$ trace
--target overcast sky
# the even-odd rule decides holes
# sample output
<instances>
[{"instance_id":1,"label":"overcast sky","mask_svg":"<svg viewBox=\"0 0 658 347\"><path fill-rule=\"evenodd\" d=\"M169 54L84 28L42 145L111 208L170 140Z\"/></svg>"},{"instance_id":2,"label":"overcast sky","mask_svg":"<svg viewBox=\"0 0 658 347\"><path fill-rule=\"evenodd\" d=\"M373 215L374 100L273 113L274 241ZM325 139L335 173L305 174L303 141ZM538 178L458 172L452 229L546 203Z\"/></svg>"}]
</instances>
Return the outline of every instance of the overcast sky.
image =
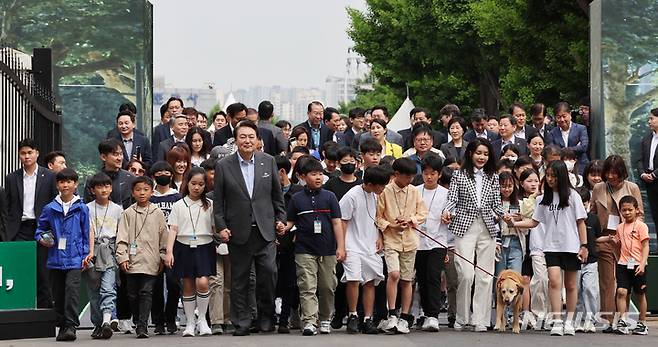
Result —
<instances>
[{"instance_id":1,"label":"overcast sky","mask_svg":"<svg viewBox=\"0 0 658 347\"><path fill-rule=\"evenodd\" d=\"M165 76L167 84L177 87L202 87L208 82L213 82L225 91L257 85L265 86L278 85L289 87L322 87L327 75L344 75L347 50L352 44L346 33L348 18L345 10L346 6L365 9L365 0L240 0L236 1L230 0L150 0L154 5L154 76Z\"/></svg>"}]
</instances>

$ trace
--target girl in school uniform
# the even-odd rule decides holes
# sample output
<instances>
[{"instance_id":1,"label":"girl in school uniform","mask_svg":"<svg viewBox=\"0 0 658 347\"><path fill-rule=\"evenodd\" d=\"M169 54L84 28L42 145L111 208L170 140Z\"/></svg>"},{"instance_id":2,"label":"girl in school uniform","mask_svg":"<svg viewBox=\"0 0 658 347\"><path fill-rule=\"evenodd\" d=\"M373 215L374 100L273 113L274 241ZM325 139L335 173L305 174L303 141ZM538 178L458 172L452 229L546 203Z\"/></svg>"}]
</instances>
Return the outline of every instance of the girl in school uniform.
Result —
<instances>
[{"instance_id":1,"label":"girl in school uniform","mask_svg":"<svg viewBox=\"0 0 658 347\"><path fill-rule=\"evenodd\" d=\"M486 332L491 318L491 296L496 252L499 251L500 235L497 224L504 213L502 206L499 181L493 158L493 148L488 141L477 138L467 145L464 155L464 162L460 170L454 172L450 185L448 200L442 214L442 222L449 225L449 229L455 237L455 251L468 259L471 263L455 256L455 264L459 279L457 294L457 313L454 328L459 331L467 324L472 324L476 332ZM475 288L473 299L473 315L470 314L471 298L471 288L475 280ZM484 270L474 268L473 263L476 257L478 266Z\"/></svg>"},{"instance_id":2,"label":"girl in school uniform","mask_svg":"<svg viewBox=\"0 0 658 347\"><path fill-rule=\"evenodd\" d=\"M183 335L193 337L197 331L200 336L211 335L211 330L206 319L206 314L209 302L209 276L216 275L216 254L212 236L214 232L214 225L212 201L205 196L207 192L205 170L199 167L193 167L186 176L181 189L182 199L173 204L169 220L170 229L165 264L172 269L175 277L183 279L183 292L182 299L187 322ZM195 307L198 311L198 321L195 316Z\"/></svg>"},{"instance_id":3,"label":"girl in school uniform","mask_svg":"<svg viewBox=\"0 0 658 347\"><path fill-rule=\"evenodd\" d=\"M577 302L577 276L581 266L581 262L586 262L588 254L587 241L587 235L585 221L587 214L579 194L572 188L567 167L563 161L553 161L547 166L543 194L537 198L537 204L531 219L526 219L519 221L506 220L511 226L523 228L534 228L541 224L545 232L543 250L549 277L549 301L554 317L551 332L552 336L575 335L575 328L573 324L574 313ZM564 323L561 318L562 304L561 298L562 276L564 270L564 284L566 291L567 314Z\"/></svg>"}]
</instances>

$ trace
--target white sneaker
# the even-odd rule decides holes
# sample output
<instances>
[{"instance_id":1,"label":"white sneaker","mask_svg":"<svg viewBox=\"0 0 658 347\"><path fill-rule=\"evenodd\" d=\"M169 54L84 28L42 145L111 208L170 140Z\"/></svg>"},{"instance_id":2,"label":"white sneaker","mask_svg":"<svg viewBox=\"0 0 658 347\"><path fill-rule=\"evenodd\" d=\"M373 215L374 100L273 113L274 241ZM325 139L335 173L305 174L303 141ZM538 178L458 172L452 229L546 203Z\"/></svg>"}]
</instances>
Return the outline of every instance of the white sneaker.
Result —
<instances>
[{"instance_id":1,"label":"white sneaker","mask_svg":"<svg viewBox=\"0 0 658 347\"><path fill-rule=\"evenodd\" d=\"M205 319L201 319L196 323L196 327L199 334L199 336L207 336L212 335L212 331L210 327L208 325L206 320Z\"/></svg>"},{"instance_id":2,"label":"white sneaker","mask_svg":"<svg viewBox=\"0 0 658 347\"><path fill-rule=\"evenodd\" d=\"M464 325L458 322L455 322L454 324L454 328L452 328L456 331L462 331L464 329Z\"/></svg>"},{"instance_id":3,"label":"white sneaker","mask_svg":"<svg viewBox=\"0 0 658 347\"><path fill-rule=\"evenodd\" d=\"M186 323L186 327L182 334L183 337L193 337L195 336L196 324L194 321L187 321Z\"/></svg>"},{"instance_id":4,"label":"white sneaker","mask_svg":"<svg viewBox=\"0 0 658 347\"><path fill-rule=\"evenodd\" d=\"M423 331L434 332L438 332L439 330L439 322L437 318L435 317L428 317L426 319L422 329Z\"/></svg>"},{"instance_id":5,"label":"white sneaker","mask_svg":"<svg viewBox=\"0 0 658 347\"><path fill-rule=\"evenodd\" d=\"M553 320L552 322L552 326L550 334L552 336L562 336L564 335L564 331L562 321L557 320Z\"/></svg>"},{"instance_id":6,"label":"white sneaker","mask_svg":"<svg viewBox=\"0 0 658 347\"><path fill-rule=\"evenodd\" d=\"M537 321L535 316L532 312L528 311L525 311L523 318L522 324L526 322L526 328L532 330L530 329L534 329L537 325Z\"/></svg>"},{"instance_id":7,"label":"white sneaker","mask_svg":"<svg viewBox=\"0 0 658 347\"><path fill-rule=\"evenodd\" d=\"M587 321L586 319L584 326L583 324L583 328L584 332L589 333L596 333L596 328L592 321L588 319Z\"/></svg>"},{"instance_id":8,"label":"white sneaker","mask_svg":"<svg viewBox=\"0 0 658 347\"><path fill-rule=\"evenodd\" d=\"M303 336L313 336L318 334L316 327L313 324L309 323L308 323L304 326L303 333L302 331Z\"/></svg>"},{"instance_id":9,"label":"white sneaker","mask_svg":"<svg viewBox=\"0 0 658 347\"><path fill-rule=\"evenodd\" d=\"M398 333L407 334L410 332L408 325L408 321L405 319L398 319L398 322L396 326L396 329Z\"/></svg>"},{"instance_id":10,"label":"white sneaker","mask_svg":"<svg viewBox=\"0 0 658 347\"><path fill-rule=\"evenodd\" d=\"M429 331L428 328L429 330L430 318L432 317L425 317L422 325L420 329L420 330L425 331Z\"/></svg>"},{"instance_id":11,"label":"white sneaker","mask_svg":"<svg viewBox=\"0 0 658 347\"><path fill-rule=\"evenodd\" d=\"M319 330L320 334L330 334L331 330L331 328L330 321L321 321L320 324L320 328Z\"/></svg>"},{"instance_id":12,"label":"white sneaker","mask_svg":"<svg viewBox=\"0 0 658 347\"><path fill-rule=\"evenodd\" d=\"M474 330L474 332L487 332L487 327L483 325L475 325Z\"/></svg>"},{"instance_id":13,"label":"white sneaker","mask_svg":"<svg viewBox=\"0 0 658 347\"><path fill-rule=\"evenodd\" d=\"M132 334L133 332L133 330L131 320L127 319L125 320L120 320L119 323L119 330L125 334Z\"/></svg>"},{"instance_id":14,"label":"white sneaker","mask_svg":"<svg viewBox=\"0 0 658 347\"><path fill-rule=\"evenodd\" d=\"M572 336L575 336L575 330L572 321L565 321L563 331L564 335Z\"/></svg>"},{"instance_id":15,"label":"white sneaker","mask_svg":"<svg viewBox=\"0 0 658 347\"><path fill-rule=\"evenodd\" d=\"M395 333L397 328L398 322L398 317L394 316L390 316L386 322L383 329L386 333Z\"/></svg>"},{"instance_id":16,"label":"white sneaker","mask_svg":"<svg viewBox=\"0 0 658 347\"><path fill-rule=\"evenodd\" d=\"M377 328L378 331L384 331L384 329L387 324L388 320L387 319L383 319L379 321Z\"/></svg>"}]
</instances>

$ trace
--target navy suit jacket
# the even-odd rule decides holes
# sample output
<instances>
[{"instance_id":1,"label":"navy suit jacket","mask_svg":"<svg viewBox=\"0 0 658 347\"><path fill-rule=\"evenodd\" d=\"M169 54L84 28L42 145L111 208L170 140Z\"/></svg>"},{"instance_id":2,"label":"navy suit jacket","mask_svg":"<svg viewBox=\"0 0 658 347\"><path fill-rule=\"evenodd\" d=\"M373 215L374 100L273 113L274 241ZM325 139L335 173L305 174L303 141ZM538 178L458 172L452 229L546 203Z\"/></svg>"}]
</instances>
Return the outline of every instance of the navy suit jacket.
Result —
<instances>
[{"instance_id":1,"label":"navy suit jacket","mask_svg":"<svg viewBox=\"0 0 658 347\"><path fill-rule=\"evenodd\" d=\"M154 157L156 153L158 153L160 143L168 138L172 137L170 127L171 126L160 123L155 127L153 129L151 145L151 152Z\"/></svg>"},{"instance_id":2,"label":"navy suit jacket","mask_svg":"<svg viewBox=\"0 0 658 347\"><path fill-rule=\"evenodd\" d=\"M527 143L525 140L515 136L513 136L513 140L515 145L519 148L519 156L528 155L528 150ZM502 138L499 138L491 143L494 151L494 158L496 161L500 160L502 149L502 142L503 144Z\"/></svg>"},{"instance_id":3,"label":"navy suit jacket","mask_svg":"<svg viewBox=\"0 0 658 347\"><path fill-rule=\"evenodd\" d=\"M474 130L473 129L469 129L463 136L464 140L468 142L472 142L477 136ZM500 137L497 133L491 131L485 130L486 131L487 139L491 142L495 141L496 140Z\"/></svg>"},{"instance_id":4,"label":"navy suit jacket","mask_svg":"<svg viewBox=\"0 0 658 347\"><path fill-rule=\"evenodd\" d=\"M568 143L565 145L559 125L551 130L552 142L560 148L568 148L574 151L578 159L578 166L579 174L582 174L583 171L588 162L588 157L589 139L586 126L572 122L571 125L568 138Z\"/></svg>"},{"instance_id":5,"label":"navy suit jacket","mask_svg":"<svg viewBox=\"0 0 658 347\"><path fill-rule=\"evenodd\" d=\"M543 137L545 145L549 145L554 143L553 136L551 133L551 131L555 128L549 125L544 125L544 132ZM537 132L541 134L539 131L539 129L535 128L537 131Z\"/></svg>"},{"instance_id":6,"label":"navy suit jacket","mask_svg":"<svg viewBox=\"0 0 658 347\"><path fill-rule=\"evenodd\" d=\"M133 132L133 154L135 154L135 147L140 146L141 161L149 168L153 163L153 158L151 149L151 145L150 141L146 137ZM128 155L124 146L123 153L123 167L125 168L130 160L131 159ZM124 142L120 134L118 136L114 136L117 140Z\"/></svg>"}]
</instances>

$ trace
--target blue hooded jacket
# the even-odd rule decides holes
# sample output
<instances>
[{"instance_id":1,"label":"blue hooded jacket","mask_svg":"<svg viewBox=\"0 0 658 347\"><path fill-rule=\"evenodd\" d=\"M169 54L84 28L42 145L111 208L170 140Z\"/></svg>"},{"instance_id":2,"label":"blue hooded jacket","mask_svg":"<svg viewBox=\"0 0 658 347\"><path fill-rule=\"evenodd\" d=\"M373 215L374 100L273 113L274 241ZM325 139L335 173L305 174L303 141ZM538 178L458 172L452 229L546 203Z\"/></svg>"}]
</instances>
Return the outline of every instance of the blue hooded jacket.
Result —
<instances>
[{"instance_id":1,"label":"blue hooded jacket","mask_svg":"<svg viewBox=\"0 0 658 347\"><path fill-rule=\"evenodd\" d=\"M54 237L54 246L48 249L48 253L47 268L61 270L81 269L83 260L89 253L89 242L90 220L88 208L78 196L74 196L72 203L68 212L65 217L60 196L59 195L51 202L45 206L39 219L35 237L36 241L40 241L43 235L49 231L51 231ZM66 245L65 249L59 249L60 238L66 238Z\"/></svg>"}]
</instances>

